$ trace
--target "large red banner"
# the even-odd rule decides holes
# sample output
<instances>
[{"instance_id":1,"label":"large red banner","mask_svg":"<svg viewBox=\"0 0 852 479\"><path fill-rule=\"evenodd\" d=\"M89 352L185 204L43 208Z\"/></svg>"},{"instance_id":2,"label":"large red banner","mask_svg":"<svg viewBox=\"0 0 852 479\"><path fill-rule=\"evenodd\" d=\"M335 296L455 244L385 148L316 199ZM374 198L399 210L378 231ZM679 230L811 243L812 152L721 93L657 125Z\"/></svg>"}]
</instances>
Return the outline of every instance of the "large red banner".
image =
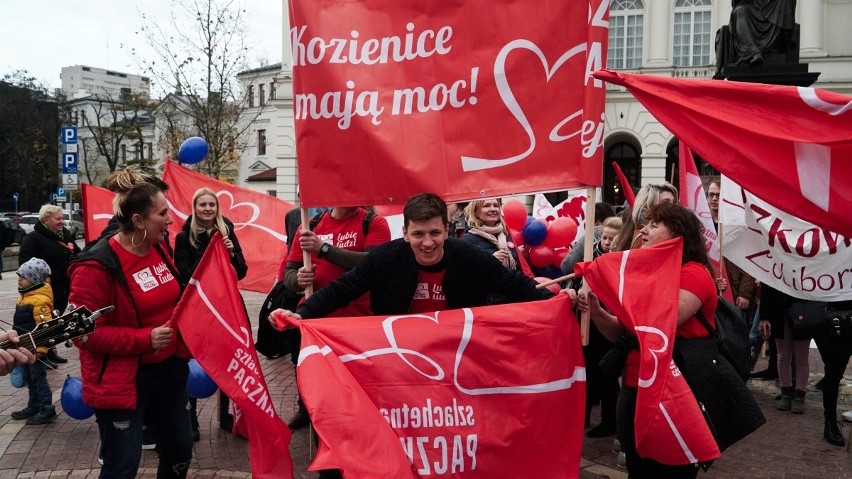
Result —
<instances>
[{"instance_id":1,"label":"large red banner","mask_svg":"<svg viewBox=\"0 0 852 479\"><path fill-rule=\"evenodd\" d=\"M397 204L422 191L438 192L448 201L542 191L601 184L605 91L601 82L590 75L605 64L609 1L519 0L489 0L396 2L385 0L292 0L290 4L290 34L294 79L294 94L301 200L306 206Z\"/></svg>"},{"instance_id":2,"label":"large red banner","mask_svg":"<svg viewBox=\"0 0 852 479\"><path fill-rule=\"evenodd\" d=\"M585 279L594 292L626 329L638 337L640 354L639 377L635 418L635 433L636 449L640 456L652 459L664 464L676 465L712 461L720 456L720 452L691 390L672 359L677 317L679 281L661 280L680 277L682 249L682 238L677 238L653 247L602 255L593 261L575 265L575 271Z\"/></svg>"},{"instance_id":3,"label":"large red banner","mask_svg":"<svg viewBox=\"0 0 852 479\"><path fill-rule=\"evenodd\" d=\"M82 203L84 230L84 239L87 244L99 238L99 237L108 224L114 214L112 204L115 194L107 189L84 183L81 184L82 192Z\"/></svg>"},{"instance_id":4,"label":"large red banner","mask_svg":"<svg viewBox=\"0 0 852 479\"><path fill-rule=\"evenodd\" d=\"M384 317L334 318L294 322L301 329L302 343L297 375L299 388L322 441L311 469L340 468L347 479L436 477L475 478L518 477L575 478L579 476L585 399L585 371L577 321L565 296L546 301Z\"/></svg>"},{"instance_id":5,"label":"large red banner","mask_svg":"<svg viewBox=\"0 0 852 479\"><path fill-rule=\"evenodd\" d=\"M691 80L603 71L595 77L626 87L662 124L718 170L763 200L784 211L792 212L804 220L848 237L852 237L852 160L852 98L832 92L811 88L711 80Z\"/></svg>"},{"instance_id":6,"label":"large red banner","mask_svg":"<svg viewBox=\"0 0 852 479\"><path fill-rule=\"evenodd\" d=\"M216 193L222 214L232 222L248 266L248 275L239 282L240 289L267 293L274 283L280 266L287 252L284 225L284 216L294 205L269 195L213 179L171 162L166 162L162 178L169 186L167 197L174 222L169 228L173 242L175 236L180 232L185 221L192 212L192 197L199 188L207 187Z\"/></svg>"},{"instance_id":7,"label":"large red banner","mask_svg":"<svg viewBox=\"0 0 852 479\"><path fill-rule=\"evenodd\" d=\"M239 409L243 425L247 428L251 460L252 478L293 478L292 462L289 453L290 431L277 414L255 350L248 317L237 287L236 272L230 265L229 256L220 235L215 234L174 312L172 321L177 327L196 360Z\"/></svg>"}]
</instances>

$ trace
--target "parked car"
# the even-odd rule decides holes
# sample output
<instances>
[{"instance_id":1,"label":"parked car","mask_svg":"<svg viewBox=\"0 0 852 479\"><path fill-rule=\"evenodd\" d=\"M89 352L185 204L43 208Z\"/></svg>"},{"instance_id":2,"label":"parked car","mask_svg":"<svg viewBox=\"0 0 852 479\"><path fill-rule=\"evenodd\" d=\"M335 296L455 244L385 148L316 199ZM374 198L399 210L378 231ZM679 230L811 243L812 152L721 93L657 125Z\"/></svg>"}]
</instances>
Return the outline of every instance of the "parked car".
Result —
<instances>
[{"instance_id":1,"label":"parked car","mask_svg":"<svg viewBox=\"0 0 852 479\"><path fill-rule=\"evenodd\" d=\"M24 230L12 219L8 217L0 217L0 223L2 223L2 227L6 229L14 232L14 236L11 238L13 244L20 244L25 234Z\"/></svg>"},{"instance_id":2,"label":"parked car","mask_svg":"<svg viewBox=\"0 0 852 479\"><path fill-rule=\"evenodd\" d=\"M21 217L19 223L20 227L27 233L34 231L34 226L40 222L39 216L34 214L28 214Z\"/></svg>"},{"instance_id":3,"label":"parked car","mask_svg":"<svg viewBox=\"0 0 852 479\"><path fill-rule=\"evenodd\" d=\"M63 210L64 227L70 231L74 238L82 237L84 233L83 216L77 211L72 212L67 210Z\"/></svg>"},{"instance_id":4,"label":"parked car","mask_svg":"<svg viewBox=\"0 0 852 479\"><path fill-rule=\"evenodd\" d=\"M19 223L20 218L24 215L29 213L27 212L4 212L1 214L4 218L5 217L11 218L15 223Z\"/></svg>"}]
</instances>

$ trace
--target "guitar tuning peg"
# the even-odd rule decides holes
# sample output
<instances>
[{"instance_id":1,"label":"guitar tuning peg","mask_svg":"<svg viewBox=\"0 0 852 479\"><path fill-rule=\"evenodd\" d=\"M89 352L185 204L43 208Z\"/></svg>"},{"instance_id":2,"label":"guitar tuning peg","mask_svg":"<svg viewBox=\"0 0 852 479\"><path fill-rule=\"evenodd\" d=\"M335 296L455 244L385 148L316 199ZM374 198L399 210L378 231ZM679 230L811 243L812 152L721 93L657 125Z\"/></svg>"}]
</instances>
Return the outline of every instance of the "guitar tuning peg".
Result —
<instances>
[{"instance_id":1,"label":"guitar tuning peg","mask_svg":"<svg viewBox=\"0 0 852 479\"><path fill-rule=\"evenodd\" d=\"M59 317L61 314L59 310L53 310L52 313L52 317L55 318Z\"/></svg>"},{"instance_id":2,"label":"guitar tuning peg","mask_svg":"<svg viewBox=\"0 0 852 479\"><path fill-rule=\"evenodd\" d=\"M70 340L66 340L68 341L65 341L64 345L69 348L72 347L72 342Z\"/></svg>"}]
</instances>

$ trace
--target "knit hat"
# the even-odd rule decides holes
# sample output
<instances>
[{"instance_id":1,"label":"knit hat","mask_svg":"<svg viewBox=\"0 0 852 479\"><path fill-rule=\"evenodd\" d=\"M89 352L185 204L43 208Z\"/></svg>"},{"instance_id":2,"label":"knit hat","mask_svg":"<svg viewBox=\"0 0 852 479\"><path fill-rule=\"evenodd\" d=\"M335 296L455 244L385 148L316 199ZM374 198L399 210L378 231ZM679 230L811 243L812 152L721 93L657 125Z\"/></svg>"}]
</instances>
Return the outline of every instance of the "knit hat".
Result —
<instances>
[{"instance_id":1,"label":"knit hat","mask_svg":"<svg viewBox=\"0 0 852 479\"><path fill-rule=\"evenodd\" d=\"M19 267L17 271L18 275L26 279L34 285L42 284L51 276L51 269L45 261L39 258L31 258Z\"/></svg>"}]
</instances>

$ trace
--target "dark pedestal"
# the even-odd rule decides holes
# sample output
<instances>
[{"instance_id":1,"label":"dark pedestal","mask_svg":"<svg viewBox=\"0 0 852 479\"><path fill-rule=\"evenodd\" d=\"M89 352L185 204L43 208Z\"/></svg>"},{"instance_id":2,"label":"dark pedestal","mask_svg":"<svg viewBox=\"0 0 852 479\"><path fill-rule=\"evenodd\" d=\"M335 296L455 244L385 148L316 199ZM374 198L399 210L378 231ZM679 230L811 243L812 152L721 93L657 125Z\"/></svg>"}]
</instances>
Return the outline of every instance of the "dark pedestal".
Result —
<instances>
[{"instance_id":1,"label":"dark pedestal","mask_svg":"<svg viewBox=\"0 0 852 479\"><path fill-rule=\"evenodd\" d=\"M723 67L719 73L715 75L713 79L722 79L734 81L780 85L786 85L807 87L813 84L818 78L821 72L808 72L809 64L764 64L758 66L736 65L728 65Z\"/></svg>"}]
</instances>

